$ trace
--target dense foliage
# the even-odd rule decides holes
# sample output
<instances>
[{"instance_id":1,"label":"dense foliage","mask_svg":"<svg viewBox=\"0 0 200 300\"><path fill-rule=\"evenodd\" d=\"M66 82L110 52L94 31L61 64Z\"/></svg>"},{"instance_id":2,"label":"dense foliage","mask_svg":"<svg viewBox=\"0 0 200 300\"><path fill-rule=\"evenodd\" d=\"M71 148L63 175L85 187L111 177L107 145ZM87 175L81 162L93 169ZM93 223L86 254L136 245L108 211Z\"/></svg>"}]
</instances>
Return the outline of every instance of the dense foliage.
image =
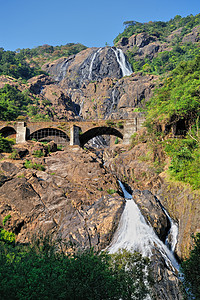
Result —
<instances>
[{"instance_id":1,"label":"dense foliage","mask_svg":"<svg viewBox=\"0 0 200 300\"><path fill-rule=\"evenodd\" d=\"M194 60L187 62L181 62L175 69L165 80L162 87L161 85L156 91L150 102L148 104L148 111L147 120L152 123L167 122L168 125L176 122L180 119L186 119L195 124L195 121L200 115L200 56L199 54Z\"/></svg>"},{"instance_id":2,"label":"dense foliage","mask_svg":"<svg viewBox=\"0 0 200 300\"><path fill-rule=\"evenodd\" d=\"M41 70L34 68L30 67L28 63L26 61L24 56L20 54L17 54L13 51L6 51L2 48L0 48L0 75L8 75L15 78L21 78L26 80L32 77L40 74L43 73Z\"/></svg>"},{"instance_id":3,"label":"dense foliage","mask_svg":"<svg viewBox=\"0 0 200 300\"><path fill-rule=\"evenodd\" d=\"M17 88L7 84L1 89L0 90L0 120L6 121L7 120L14 120L20 115L27 111L28 108L27 105L32 103L31 99L27 96L25 92L24 93L20 92Z\"/></svg>"},{"instance_id":4,"label":"dense foliage","mask_svg":"<svg viewBox=\"0 0 200 300\"><path fill-rule=\"evenodd\" d=\"M200 299L200 233L198 233L193 237L194 239L194 245L195 243L193 250L191 250L189 258L185 260L182 264L182 271L184 275L184 285L186 289L186 292L188 295L190 299L192 294L196 299Z\"/></svg>"},{"instance_id":5,"label":"dense foliage","mask_svg":"<svg viewBox=\"0 0 200 300\"><path fill-rule=\"evenodd\" d=\"M19 245L10 245L10 243L0 242L0 297L2 300L7 299L67 299L85 300L89 299L93 300L120 299L145 299L148 292L148 283L150 281L145 268L149 265L148 259L144 258L138 253L130 253L126 251L120 252L113 257L105 252L95 253L92 249L72 254L68 256L61 252L56 251L56 247L48 237L41 240L37 240L32 244L27 246Z\"/></svg>"},{"instance_id":6,"label":"dense foliage","mask_svg":"<svg viewBox=\"0 0 200 300\"><path fill-rule=\"evenodd\" d=\"M41 68L42 65L49 61L52 61L57 59L61 57L67 57L71 55L74 55L87 48L87 47L79 43L76 44L72 43L67 43L69 44L58 46L53 46L45 44L46 45L36 47L31 49L28 48L24 49L17 49L17 56L19 55L28 61L30 65L34 66L36 70Z\"/></svg>"},{"instance_id":7,"label":"dense foliage","mask_svg":"<svg viewBox=\"0 0 200 300\"><path fill-rule=\"evenodd\" d=\"M13 141L10 140L6 138L2 137L2 134L0 134L0 153L5 152L9 153L10 151L11 153L12 149Z\"/></svg>"},{"instance_id":8,"label":"dense foliage","mask_svg":"<svg viewBox=\"0 0 200 300\"><path fill-rule=\"evenodd\" d=\"M181 181L185 183L189 183L193 189L200 189L200 147L198 142L189 137L184 139L180 139L168 140L165 149L166 153L170 156L171 162L168 170L171 177L178 181Z\"/></svg>"},{"instance_id":9,"label":"dense foliage","mask_svg":"<svg viewBox=\"0 0 200 300\"><path fill-rule=\"evenodd\" d=\"M162 86L157 89L147 106L147 120L146 124L150 131L153 132L158 133L159 128L164 126L166 134L172 133L178 135L180 139L169 139L164 142L165 151L171 158L171 163L169 167L169 171L171 178L188 183L195 189L200 189L200 137L199 133L200 123L200 56L197 56L194 60L187 62L181 62L169 76L165 80Z\"/></svg>"},{"instance_id":10,"label":"dense foliage","mask_svg":"<svg viewBox=\"0 0 200 300\"><path fill-rule=\"evenodd\" d=\"M192 28L200 24L200 14L199 14L195 16L191 15L188 16L183 18L179 15L175 16L174 18L167 22L157 21L154 22L150 21L147 23L143 23L135 21L128 21L124 22L124 25L126 25L124 32L120 34L115 38L114 42L115 44L123 37L129 37L133 35L134 34L138 34L142 32L145 32L149 34L157 37L161 40L165 40L166 37L169 36L171 32L182 27L181 36L183 36L189 32L190 32Z\"/></svg>"},{"instance_id":11,"label":"dense foliage","mask_svg":"<svg viewBox=\"0 0 200 300\"><path fill-rule=\"evenodd\" d=\"M67 57L71 55L76 54L81 51L87 48L81 44L76 44L70 43L63 46L55 46L55 47L48 45L39 46L35 48L31 49L27 48L28 49L18 49L15 51L6 51L2 48L0 48L0 75L7 75L16 78L16 79L21 78L25 80L29 79L37 75L44 73L41 69L42 64L43 64L49 60L54 60L64 56Z\"/></svg>"},{"instance_id":12,"label":"dense foliage","mask_svg":"<svg viewBox=\"0 0 200 300\"><path fill-rule=\"evenodd\" d=\"M157 56L156 56L151 59L147 56L143 59L135 59L135 55L137 50L136 48L134 53L134 51L128 51L126 54L130 63L131 63L133 71L136 72L140 71L144 73L150 73L158 75L164 74L165 73L171 71L176 68L178 64L182 61L186 61L194 59L196 56L200 54L200 50L198 46L198 45L190 43L183 44L179 43L175 44L177 45L172 46L172 50L170 51L164 51L157 54Z\"/></svg>"}]
</instances>

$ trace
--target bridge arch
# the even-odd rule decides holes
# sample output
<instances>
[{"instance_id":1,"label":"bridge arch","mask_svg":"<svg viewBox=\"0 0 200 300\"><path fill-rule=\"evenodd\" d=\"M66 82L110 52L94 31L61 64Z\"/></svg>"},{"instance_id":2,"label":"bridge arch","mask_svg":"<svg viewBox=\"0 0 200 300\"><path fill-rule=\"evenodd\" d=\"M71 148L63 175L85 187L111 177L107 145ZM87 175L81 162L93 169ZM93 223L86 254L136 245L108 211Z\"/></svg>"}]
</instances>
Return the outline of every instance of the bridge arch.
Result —
<instances>
[{"instance_id":1,"label":"bridge arch","mask_svg":"<svg viewBox=\"0 0 200 300\"><path fill-rule=\"evenodd\" d=\"M16 131L13 127L9 126L4 126L6 127L2 127L0 130L0 135L1 133L4 138L8 137L12 138L16 138Z\"/></svg>"},{"instance_id":2,"label":"bridge arch","mask_svg":"<svg viewBox=\"0 0 200 300\"><path fill-rule=\"evenodd\" d=\"M31 133L27 138L27 140L36 139L34 140L41 141L48 141L46 142L52 141L52 140L58 144L66 144L70 140L67 134L63 131L59 129L55 128L50 128L51 127L47 128L42 128Z\"/></svg>"},{"instance_id":3,"label":"bridge arch","mask_svg":"<svg viewBox=\"0 0 200 300\"><path fill-rule=\"evenodd\" d=\"M123 139L123 136L121 132L115 128L103 126L101 127L95 127L89 130L82 134L80 134L79 138L80 142L80 146L82 147L91 139L98 136L103 135L112 135L120 138Z\"/></svg>"}]
</instances>

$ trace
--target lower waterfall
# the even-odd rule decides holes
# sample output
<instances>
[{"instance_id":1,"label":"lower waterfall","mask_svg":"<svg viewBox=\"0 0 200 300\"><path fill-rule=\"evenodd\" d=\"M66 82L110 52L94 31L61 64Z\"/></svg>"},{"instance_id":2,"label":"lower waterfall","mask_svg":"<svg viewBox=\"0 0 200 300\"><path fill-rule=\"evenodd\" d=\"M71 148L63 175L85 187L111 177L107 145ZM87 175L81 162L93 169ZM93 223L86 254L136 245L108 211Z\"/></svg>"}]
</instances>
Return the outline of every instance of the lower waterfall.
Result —
<instances>
[{"instance_id":1,"label":"lower waterfall","mask_svg":"<svg viewBox=\"0 0 200 300\"><path fill-rule=\"evenodd\" d=\"M170 251L166 245L158 238L152 227L147 224L145 220L138 207L132 198L132 197L125 189L120 181L120 185L124 193L124 196L126 200L126 204L119 223L118 228L114 235L113 239L110 245L107 250L111 254L116 252L120 249L124 248L130 251L139 251L144 256L151 257L153 249L157 249L163 257L168 268L177 273L179 269L179 265L174 256L172 251Z\"/></svg>"}]
</instances>

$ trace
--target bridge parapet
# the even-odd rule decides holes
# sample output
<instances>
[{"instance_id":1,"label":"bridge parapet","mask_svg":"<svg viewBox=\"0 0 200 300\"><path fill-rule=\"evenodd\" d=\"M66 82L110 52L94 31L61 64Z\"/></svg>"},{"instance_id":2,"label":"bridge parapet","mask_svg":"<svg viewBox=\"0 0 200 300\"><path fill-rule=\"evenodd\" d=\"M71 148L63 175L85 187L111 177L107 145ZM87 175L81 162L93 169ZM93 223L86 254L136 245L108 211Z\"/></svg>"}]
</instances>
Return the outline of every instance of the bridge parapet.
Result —
<instances>
[{"instance_id":1,"label":"bridge parapet","mask_svg":"<svg viewBox=\"0 0 200 300\"><path fill-rule=\"evenodd\" d=\"M83 146L88 140L96 136L101 135L113 135L122 139L123 139L123 144L130 144L131 135L140 129L141 129L142 125L145 120L143 116L139 115L132 119L120 120L102 120L94 121L96 120L77 122L79 121L69 122L13 122L4 122L0 121L0 133L5 133L7 129L7 137L9 134L9 130L16 131L16 143L22 143L29 139L33 138L33 136L37 140L41 140L46 137L50 137L55 135L63 139L66 144L70 141L70 145L79 145Z\"/></svg>"}]
</instances>

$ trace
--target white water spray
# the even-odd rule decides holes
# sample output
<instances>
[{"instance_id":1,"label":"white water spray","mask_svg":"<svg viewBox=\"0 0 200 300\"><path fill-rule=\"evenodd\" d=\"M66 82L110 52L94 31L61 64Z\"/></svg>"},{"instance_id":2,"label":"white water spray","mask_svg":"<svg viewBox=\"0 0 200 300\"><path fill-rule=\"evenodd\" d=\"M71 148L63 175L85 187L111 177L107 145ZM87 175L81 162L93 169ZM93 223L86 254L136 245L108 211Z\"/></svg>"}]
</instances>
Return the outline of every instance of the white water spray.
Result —
<instances>
[{"instance_id":1,"label":"white water spray","mask_svg":"<svg viewBox=\"0 0 200 300\"><path fill-rule=\"evenodd\" d=\"M165 244L170 246L172 252L174 253L178 238L178 227L176 223L172 220L167 211L163 208L164 211L168 218L170 222L171 227L166 240Z\"/></svg>"},{"instance_id":2,"label":"white water spray","mask_svg":"<svg viewBox=\"0 0 200 300\"><path fill-rule=\"evenodd\" d=\"M151 257L153 253L152 249L157 249L165 260L168 267L175 272L179 267L177 262L172 253L162 241L158 238L153 229L153 228L148 225L136 204L133 200L131 195L125 190L124 186L120 183L122 189L124 193L124 197L127 199L125 208L121 217L118 228L110 245L108 248L109 253L116 253L119 249L124 248L130 251L137 251L141 252L143 256Z\"/></svg>"},{"instance_id":3,"label":"white water spray","mask_svg":"<svg viewBox=\"0 0 200 300\"><path fill-rule=\"evenodd\" d=\"M99 48L93 55L92 59L90 64L89 71L88 79L91 80L92 80L92 75L93 65L97 55L101 50L103 48Z\"/></svg>"},{"instance_id":4,"label":"white water spray","mask_svg":"<svg viewBox=\"0 0 200 300\"><path fill-rule=\"evenodd\" d=\"M112 49L114 52L116 56L117 60L118 63L122 71L123 78L124 76L128 76L132 74L133 72L130 64L128 63L122 50L117 48L118 49L113 48Z\"/></svg>"}]
</instances>

